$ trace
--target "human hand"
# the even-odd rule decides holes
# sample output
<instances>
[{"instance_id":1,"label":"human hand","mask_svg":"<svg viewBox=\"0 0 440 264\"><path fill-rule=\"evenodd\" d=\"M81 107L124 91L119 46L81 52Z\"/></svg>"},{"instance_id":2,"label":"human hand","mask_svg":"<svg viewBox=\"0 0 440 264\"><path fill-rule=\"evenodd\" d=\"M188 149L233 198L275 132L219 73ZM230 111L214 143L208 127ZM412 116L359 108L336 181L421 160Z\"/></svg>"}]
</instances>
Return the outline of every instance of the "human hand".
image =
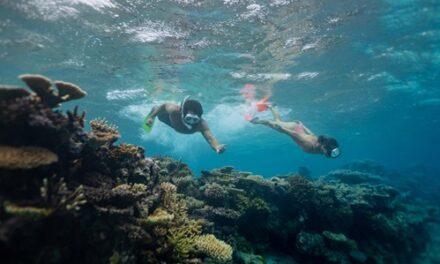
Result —
<instances>
[{"instance_id":1,"label":"human hand","mask_svg":"<svg viewBox=\"0 0 440 264\"><path fill-rule=\"evenodd\" d=\"M146 124L149 126L151 126L153 124L154 120L155 119L150 117L146 120Z\"/></svg>"},{"instance_id":2,"label":"human hand","mask_svg":"<svg viewBox=\"0 0 440 264\"><path fill-rule=\"evenodd\" d=\"M216 153L219 154L223 153L226 149L226 145L222 144L221 144L217 146L216 149Z\"/></svg>"}]
</instances>

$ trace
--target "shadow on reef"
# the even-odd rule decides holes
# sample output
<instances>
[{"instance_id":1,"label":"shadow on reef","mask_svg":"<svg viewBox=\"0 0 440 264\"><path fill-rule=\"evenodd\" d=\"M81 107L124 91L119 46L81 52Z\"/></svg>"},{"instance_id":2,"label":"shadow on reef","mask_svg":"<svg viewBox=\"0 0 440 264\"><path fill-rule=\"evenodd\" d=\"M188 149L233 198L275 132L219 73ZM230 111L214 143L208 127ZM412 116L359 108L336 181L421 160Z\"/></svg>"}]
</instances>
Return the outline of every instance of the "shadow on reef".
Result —
<instances>
[{"instance_id":1,"label":"shadow on reef","mask_svg":"<svg viewBox=\"0 0 440 264\"><path fill-rule=\"evenodd\" d=\"M54 109L61 103L83 97L87 94L74 84L50 80L40 75L23 75L19 76L33 92L18 87L0 86L0 254L4 263L268 263L267 252L275 251L284 254L286 263L409 263L425 250L429 225L435 218L435 209L407 203L396 189L385 184L372 173L355 178L349 169L329 173L326 177L313 181L301 176L280 176L267 179L228 167L203 172L198 179L184 163L165 157L145 157L143 148L129 144L114 145L120 136L116 127L101 118L90 121L91 133L84 132L85 113L78 114L78 107L66 114Z\"/></svg>"}]
</instances>

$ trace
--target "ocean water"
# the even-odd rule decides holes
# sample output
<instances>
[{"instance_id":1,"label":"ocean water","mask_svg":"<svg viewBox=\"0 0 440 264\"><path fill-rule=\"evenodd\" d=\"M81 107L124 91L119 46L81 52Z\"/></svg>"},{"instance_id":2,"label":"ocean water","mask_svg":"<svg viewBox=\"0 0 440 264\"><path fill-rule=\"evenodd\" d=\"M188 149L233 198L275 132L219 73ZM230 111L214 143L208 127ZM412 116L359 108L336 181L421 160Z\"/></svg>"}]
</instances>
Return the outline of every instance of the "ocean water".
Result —
<instances>
[{"instance_id":1,"label":"ocean water","mask_svg":"<svg viewBox=\"0 0 440 264\"><path fill-rule=\"evenodd\" d=\"M77 84L89 93L83 100L64 104L66 109L78 104L87 114L88 119L103 117L119 127L122 137L119 142L127 142L143 146L148 156L164 155L180 159L191 167L195 173L227 165L266 176L290 173L305 165L316 176L355 160L372 159L393 170L415 165L439 169L440 120L440 2L433 0L382 0L360 1L290 0L250 1L240 0L206 1L188 0L151 1L136 0L0 0L0 83L23 85L15 76L24 73L37 73ZM247 84L255 85L258 98L271 94L270 100L279 107L283 120L300 120L315 133L331 135L339 141L343 154L337 159L328 159L322 156L306 154L289 138L266 127L253 125L243 120L247 107L239 91ZM142 120L153 106L166 102L180 102L187 94L202 102L205 112L205 117L217 139L228 146L226 152L219 156L211 150L200 134L181 135L157 121L151 134L146 134L141 127ZM261 118L271 117L268 112L258 113Z\"/></svg>"}]
</instances>

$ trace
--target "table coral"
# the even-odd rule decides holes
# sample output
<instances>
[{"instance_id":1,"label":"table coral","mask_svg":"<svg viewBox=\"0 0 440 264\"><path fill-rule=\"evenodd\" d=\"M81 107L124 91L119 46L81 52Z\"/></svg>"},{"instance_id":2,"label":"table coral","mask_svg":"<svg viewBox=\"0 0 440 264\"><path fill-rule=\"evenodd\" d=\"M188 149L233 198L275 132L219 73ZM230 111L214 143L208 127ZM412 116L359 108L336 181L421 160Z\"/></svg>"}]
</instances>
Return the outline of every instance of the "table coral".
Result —
<instances>
[{"instance_id":1,"label":"table coral","mask_svg":"<svg viewBox=\"0 0 440 264\"><path fill-rule=\"evenodd\" d=\"M58 93L56 93L52 86L52 81L46 77L41 75L31 74L23 74L18 77L27 84L30 89L36 93L38 97L40 97L42 101L50 107L57 107L60 103L65 102L72 100L79 99L87 95L87 93L77 86L71 83L60 81L53 82L57 86Z\"/></svg>"},{"instance_id":2,"label":"table coral","mask_svg":"<svg viewBox=\"0 0 440 264\"><path fill-rule=\"evenodd\" d=\"M58 155L47 149L39 147L33 146L18 147L6 146L0 146L0 168L13 169L30 169L45 165L49 165L58 161Z\"/></svg>"}]
</instances>

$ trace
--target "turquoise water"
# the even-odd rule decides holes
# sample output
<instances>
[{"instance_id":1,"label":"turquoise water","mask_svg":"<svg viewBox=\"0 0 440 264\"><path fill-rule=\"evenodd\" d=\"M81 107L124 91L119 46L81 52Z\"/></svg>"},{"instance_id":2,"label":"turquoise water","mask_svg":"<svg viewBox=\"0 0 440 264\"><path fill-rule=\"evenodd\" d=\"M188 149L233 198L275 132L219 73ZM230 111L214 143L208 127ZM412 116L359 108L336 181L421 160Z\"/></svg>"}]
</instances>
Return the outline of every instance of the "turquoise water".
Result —
<instances>
[{"instance_id":1,"label":"turquoise water","mask_svg":"<svg viewBox=\"0 0 440 264\"><path fill-rule=\"evenodd\" d=\"M88 118L102 117L119 126L123 141L144 146L148 155L168 155L186 162L196 172L226 165L268 176L296 171L299 166L308 166L315 176L357 159L373 159L390 168L398 169L416 164L438 168L440 121L440 3L436 1L379 1L291 1L287 0L257 1L226 0L222 1L177 0L173 1L49 0L0 0L0 83L22 85L16 76L22 73L37 73L79 84L89 95L80 101L68 103L63 107L70 108L77 103L87 112ZM302 152L291 139L268 128L247 123L243 117L246 105L239 91L248 83L256 85L258 97L271 93L271 101L277 104L285 120L301 119L315 134L328 134L338 139L343 155L335 160ZM140 123L152 106L165 102L182 100L187 94L201 101L205 109L205 117L218 140L227 145L227 151L221 155L215 154L199 134L181 135L157 121L151 134L144 134ZM271 117L266 111L259 117Z\"/></svg>"}]
</instances>

